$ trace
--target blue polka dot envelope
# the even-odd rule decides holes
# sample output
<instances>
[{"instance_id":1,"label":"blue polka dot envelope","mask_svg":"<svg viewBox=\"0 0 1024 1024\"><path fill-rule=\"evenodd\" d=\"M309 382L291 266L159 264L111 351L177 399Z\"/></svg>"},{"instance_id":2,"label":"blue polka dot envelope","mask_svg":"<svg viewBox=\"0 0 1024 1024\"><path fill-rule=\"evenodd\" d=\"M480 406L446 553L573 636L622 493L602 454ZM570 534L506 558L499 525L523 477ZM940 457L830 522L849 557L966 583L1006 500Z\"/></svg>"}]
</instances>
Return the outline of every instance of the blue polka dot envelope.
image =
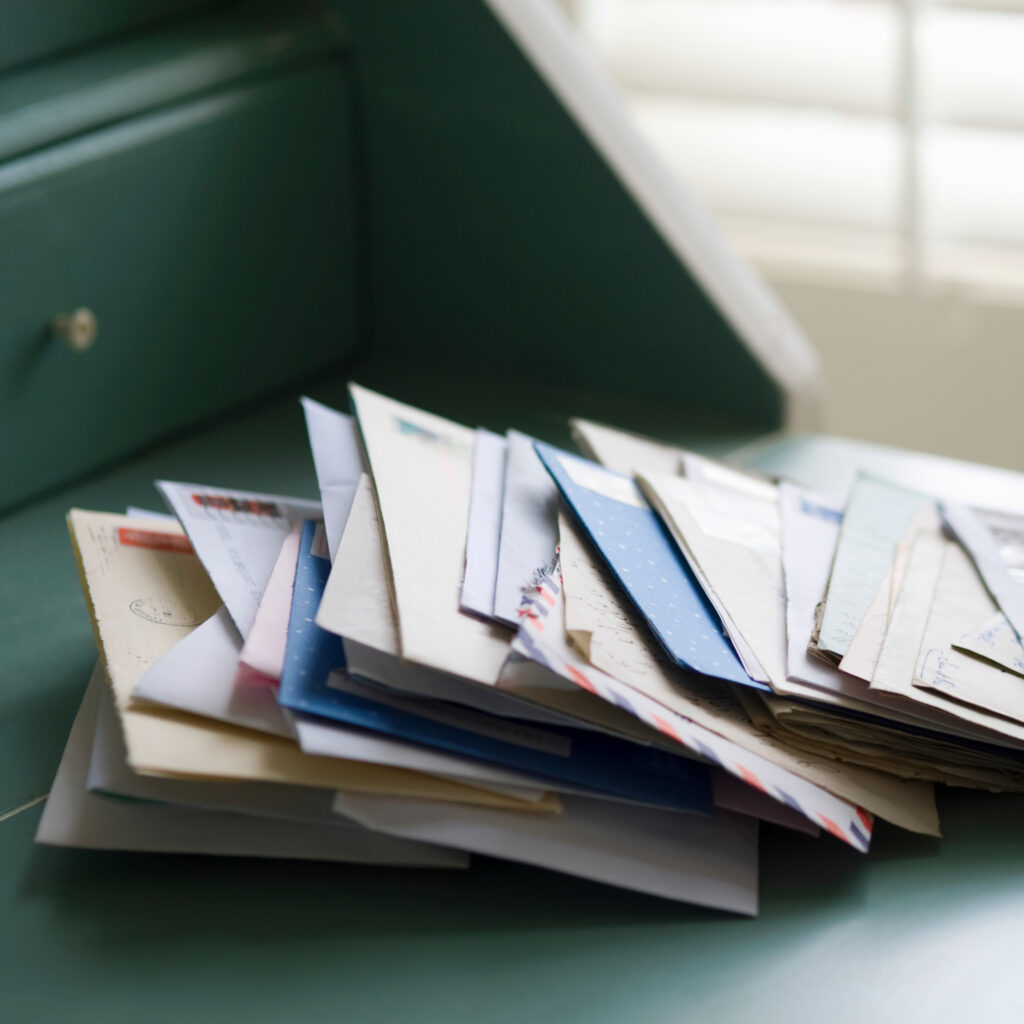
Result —
<instances>
[{"instance_id":1,"label":"blue polka dot envelope","mask_svg":"<svg viewBox=\"0 0 1024 1024\"><path fill-rule=\"evenodd\" d=\"M671 660L689 670L766 691L770 688L750 678L721 625L720 619L659 518L631 478L539 441L535 448L570 509Z\"/></svg>"}]
</instances>

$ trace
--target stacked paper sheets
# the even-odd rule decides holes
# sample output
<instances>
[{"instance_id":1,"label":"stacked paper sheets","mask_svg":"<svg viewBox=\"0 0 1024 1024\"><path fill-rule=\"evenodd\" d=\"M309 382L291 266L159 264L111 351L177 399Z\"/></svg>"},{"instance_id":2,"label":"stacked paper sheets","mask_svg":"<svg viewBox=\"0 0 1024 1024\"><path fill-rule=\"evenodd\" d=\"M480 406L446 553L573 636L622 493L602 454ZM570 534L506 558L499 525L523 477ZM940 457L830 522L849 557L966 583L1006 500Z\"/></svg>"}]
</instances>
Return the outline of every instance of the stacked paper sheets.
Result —
<instances>
[{"instance_id":1,"label":"stacked paper sheets","mask_svg":"<svg viewBox=\"0 0 1024 1024\"><path fill-rule=\"evenodd\" d=\"M412 867L463 868L474 853L501 857L659 896L751 915L757 911L757 842L760 821L869 849L875 817L916 832L939 835L934 783L1008 791L1024 788L1024 520L1011 509L969 509L862 474L841 507L790 482L769 480L608 427L573 422L584 458L523 435L471 429L352 384L352 416L303 400L320 502L179 482L156 482L170 514L71 511L67 519L100 654L39 827L38 841L63 846L320 859Z\"/></svg>"}]
</instances>

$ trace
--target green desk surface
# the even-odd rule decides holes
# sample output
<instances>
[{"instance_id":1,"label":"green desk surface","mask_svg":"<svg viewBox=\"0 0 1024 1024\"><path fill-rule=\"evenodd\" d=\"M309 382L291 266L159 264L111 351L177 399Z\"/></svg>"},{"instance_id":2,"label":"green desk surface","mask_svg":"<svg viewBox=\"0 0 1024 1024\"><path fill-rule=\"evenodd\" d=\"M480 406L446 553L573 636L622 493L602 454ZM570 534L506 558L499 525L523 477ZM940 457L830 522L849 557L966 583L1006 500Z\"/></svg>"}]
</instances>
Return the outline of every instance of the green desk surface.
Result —
<instances>
[{"instance_id":1,"label":"green desk surface","mask_svg":"<svg viewBox=\"0 0 1024 1024\"><path fill-rule=\"evenodd\" d=\"M861 856L836 842L765 828L762 841L762 914L754 921L698 910L480 857L469 872L449 873L172 856L112 854L34 848L37 806L0 821L0 1019L15 1021L437 1021L674 1021L1021 1020L1024 1013L1017 941L1024 936L1024 798L943 792L940 801L946 838L940 842L904 834L879 824L871 854ZM96 655L62 519L70 505L118 509L129 503L158 507L151 482L155 475L310 495L315 487L298 408L291 397L158 450L0 518L0 811L45 793ZM542 391L505 395L450 379L398 378L368 366L357 377L412 399L436 396L432 408L500 426L509 421L564 442L563 420L542 409L597 415L594 396L562 394L559 407ZM613 406L606 417L650 428L665 425L658 413ZM343 391L336 382L308 390L341 405Z\"/></svg>"}]
</instances>

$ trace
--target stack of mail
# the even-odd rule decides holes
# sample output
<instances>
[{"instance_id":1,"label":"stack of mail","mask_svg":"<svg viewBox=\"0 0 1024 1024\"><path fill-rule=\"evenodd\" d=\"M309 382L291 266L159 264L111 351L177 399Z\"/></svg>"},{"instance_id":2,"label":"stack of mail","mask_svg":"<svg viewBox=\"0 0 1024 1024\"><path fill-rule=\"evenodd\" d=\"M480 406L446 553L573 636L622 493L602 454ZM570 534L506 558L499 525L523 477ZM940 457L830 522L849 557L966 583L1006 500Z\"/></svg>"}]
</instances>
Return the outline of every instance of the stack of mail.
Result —
<instances>
[{"instance_id":1,"label":"stack of mail","mask_svg":"<svg viewBox=\"0 0 1024 1024\"><path fill-rule=\"evenodd\" d=\"M953 508L867 475L858 479L844 511L804 491L610 428L573 423L586 459L515 432L476 431L352 384L352 416L303 400L320 502L165 480L156 485L171 514L70 511L68 523L100 654L39 827L39 842L79 847L325 859L382 865L464 868L473 852L504 858L664 897L747 914L756 913L758 821L869 848L875 816L915 832L938 835L934 782L998 789L1021 787L1024 763L1024 524L1005 511Z\"/></svg>"}]
</instances>

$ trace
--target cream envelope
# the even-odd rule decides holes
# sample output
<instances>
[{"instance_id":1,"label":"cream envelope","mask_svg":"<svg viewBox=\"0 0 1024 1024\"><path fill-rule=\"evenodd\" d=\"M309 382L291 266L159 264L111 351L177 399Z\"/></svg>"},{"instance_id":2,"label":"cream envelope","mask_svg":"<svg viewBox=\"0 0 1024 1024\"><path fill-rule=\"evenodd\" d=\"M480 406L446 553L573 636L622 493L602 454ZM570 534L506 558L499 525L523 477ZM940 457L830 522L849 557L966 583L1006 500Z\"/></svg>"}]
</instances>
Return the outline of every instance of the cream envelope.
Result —
<instances>
[{"instance_id":1,"label":"cream envelope","mask_svg":"<svg viewBox=\"0 0 1024 1024\"><path fill-rule=\"evenodd\" d=\"M465 854L442 847L401 841L360 828L199 810L163 804L112 799L87 792L86 783L98 703L103 684L101 671L95 672L76 717L36 833L36 842L47 845L95 849L307 859L400 866L464 867L468 863Z\"/></svg>"},{"instance_id":2,"label":"cream envelope","mask_svg":"<svg viewBox=\"0 0 1024 1024\"><path fill-rule=\"evenodd\" d=\"M969 631L951 645L955 648L996 664L1017 674L1024 676L1024 647L1006 616L1000 610L986 620L981 627Z\"/></svg>"},{"instance_id":3,"label":"cream envelope","mask_svg":"<svg viewBox=\"0 0 1024 1024\"><path fill-rule=\"evenodd\" d=\"M918 534L910 556L876 672L881 688L961 720L967 727L988 732L990 741L1019 747L1024 740L1024 724L949 697L950 690L941 688L944 675L954 680L964 665L987 667L972 656L955 651L950 641L961 633L963 624L990 615L994 607L960 545L925 534ZM920 603L928 602L923 616Z\"/></svg>"},{"instance_id":4,"label":"cream envelope","mask_svg":"<svg viewBox=\"0 0 1024 1024\"><path fill-rule=\"evenodd\" d=\"M1024 679L995 665L964 654L948 646L944 648L924 649L918 663L914 686L935 691L958 703L968 704L976 708L1024 724ZM989 614L995 613L995 605L971 561L959 546L949 545L935 596L935 602L954 604L961 609L962 621L972 621L969 617L987 606Z\"/></svg>"},{"instance_id":5,"label":"cream envelope","mask_svg":"<svg viewBox=\"0 0 1024 1024\"><path fill-rule=\"evenodd\" d=\"M243 638L249 634L265 589L286 537L295 522L322 516L319 503L274 495L158 480L156 485L185 530L196 552Z\"/></svg>"},{"instance_id":6,"label":"cream envelope","mask_svg":"<svg viewBox=\"0 0 1024 1024\"><path fill-rule=\"evenodd\" d=\"M353 384L350 389L375 488L391 575L402 658L486 685L496 684L509 649L509 631L459 611L469 505L474 433L468 428L395 401Z\"/></svg>"},{"instance_id":7,"label":"cream envelope","mask_svg":"<svg viewBox=\"0 0 1024 1024\"><path fill-rule=\"evenodd\" d=\"M569 421L573 438L583 453L592 460L598 462L617 473L632 476L637 472L646 472L669 475L678 473L682 458L687 453L683 450L633 433L583 419L574 418Z\"/></svg>"},{"instance_id":8,"label":"cream envelope","mask_svg":"<svg viewBox=\"0 0 1024 1024\"><path fill-rule=\"evenodd\" d=\"M137 774L128 766L123 736L111 695L101 665L98 676L101 686L86 785L90 792L238 814L247 814L293 821L351 824L330 811L334 791L319 787L306 787L259 782L194 781L187 779L157 777Z\"/></svg>"},{"instance_id":9,"label":"cream envelope","mask_svg":"<svg viewBox=\"0 0 1024 1024\"><path fill-rule=\"evenodd\" d=\"M540 867L644 893L748 915L757 914L757 825L754 819L722 812L708 818L583 797L566 797L564 813L556 818L525 816L522 822L514 815L490 810L470 813L455 805L427 805L405 800L367 798L339 793L334 808L375 830L410 839L420 839Z\"/></svg>"},{"instance_id":10,"label":"cream envelope","mask_svg":"<svg viewBox=\"0 0 1024 1024\"><path fill-rule=\"evenodd\" d=\"M215 613L219 599L181 530L112 514L71 510L69 523L86 595L123 731L129 765L138 772L166 776L274 782L519 807L535 811L538 806L405 769L306 755L291 740L207 720L131 699L131 691L140 677L201 621Z\"/></svg>"},{"instance_id":11,"label":"cream envelope","mask_svg":"<svg viewBox=\"0 0 1024 1024\"><path fill-rule=\"evenodd\" d=\"M713 680L684 672L669 664L651 636L568 518L560 516L562 591L555 601L537 641L548 649L548 667L574 680L596 680L634 713L657 728L675 715L681 734L719 752L719 760L742 778L771 778L778 793L801 794L797 803L814 823L828 827L822 816L836 824L836 814L848 814L854 804L907 829L937 835L938 821L932 786L921 784L908 785L887 774L824 758L813 758L754 727L730 689ZM586 662L566 642L556 616L564 613L564 624L579 649L588 652Z\"/></svg>"}]
</instances>

